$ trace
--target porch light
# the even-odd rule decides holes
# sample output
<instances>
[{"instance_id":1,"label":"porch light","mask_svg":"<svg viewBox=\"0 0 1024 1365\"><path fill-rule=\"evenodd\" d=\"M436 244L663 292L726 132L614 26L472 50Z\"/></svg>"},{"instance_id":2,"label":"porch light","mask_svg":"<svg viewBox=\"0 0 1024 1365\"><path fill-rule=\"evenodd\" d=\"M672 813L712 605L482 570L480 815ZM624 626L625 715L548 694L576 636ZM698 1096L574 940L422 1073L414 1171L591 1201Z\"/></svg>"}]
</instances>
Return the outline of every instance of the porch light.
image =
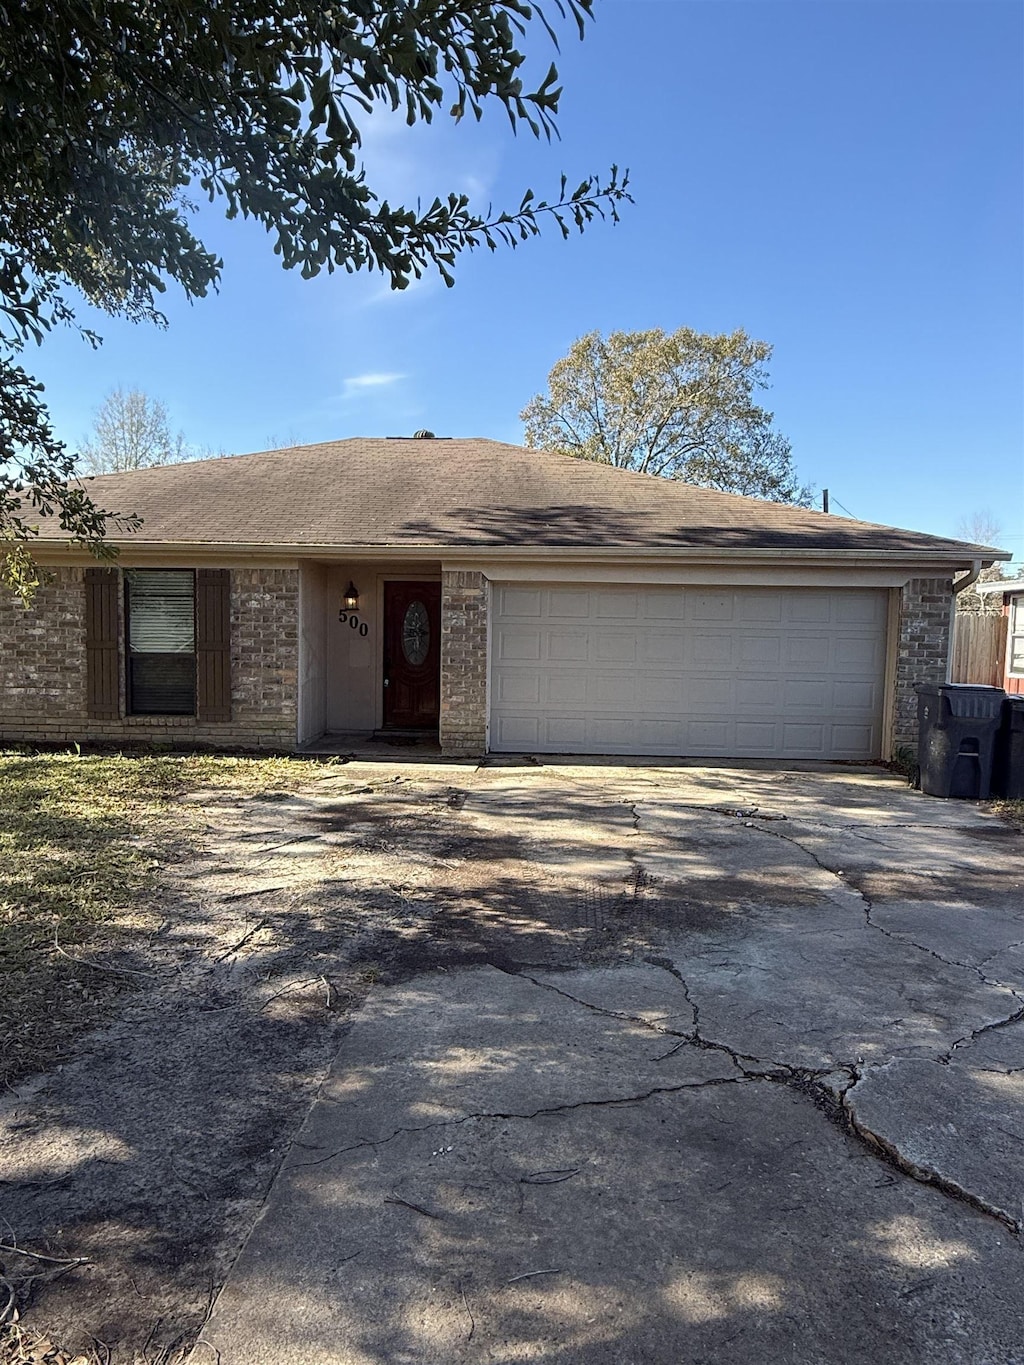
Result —
<instances>
[{"instance_id":1,"label":"porch light","mask_svg":"<svg viewBox=\"0 0 1024 1365\"><path fill-rule=\"evenodd\" d=\"M359 595L358 590L351 579L344 593L342 601L343 609L347 611L357 611L359 603Z\"/></svg>"}]
</instances>

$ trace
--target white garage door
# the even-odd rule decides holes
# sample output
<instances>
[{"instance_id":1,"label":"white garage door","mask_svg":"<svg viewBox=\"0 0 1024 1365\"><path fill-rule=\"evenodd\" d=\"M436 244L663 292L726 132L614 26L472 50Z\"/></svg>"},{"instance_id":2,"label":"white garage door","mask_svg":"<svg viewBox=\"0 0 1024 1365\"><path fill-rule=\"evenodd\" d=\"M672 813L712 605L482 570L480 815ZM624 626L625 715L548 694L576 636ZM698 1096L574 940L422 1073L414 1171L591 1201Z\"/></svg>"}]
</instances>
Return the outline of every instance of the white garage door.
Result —
<instances>
[{"instance_id":1,"label":"white garage door","mask_svg":"<svg viewBox=\"0 0 1024 1365\"><path fill-rule=\"evenodd\" d=\"M491 643L491 750L500 752L599 753L866 760L880 755L887 603L885 590L618 587L494 584Z\"/></svg>"}]
</instances>

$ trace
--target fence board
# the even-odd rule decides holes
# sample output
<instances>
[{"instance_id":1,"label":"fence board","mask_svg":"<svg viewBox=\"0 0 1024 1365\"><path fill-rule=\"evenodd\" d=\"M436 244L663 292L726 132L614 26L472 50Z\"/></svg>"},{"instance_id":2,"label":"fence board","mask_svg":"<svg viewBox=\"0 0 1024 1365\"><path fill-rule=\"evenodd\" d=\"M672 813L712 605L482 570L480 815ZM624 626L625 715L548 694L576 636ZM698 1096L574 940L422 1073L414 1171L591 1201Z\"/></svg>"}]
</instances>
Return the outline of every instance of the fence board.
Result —
<instances>
[{"instance_id":1,"label":"fence board","mask_svg":"<svg viewBox=\"0 0 1024 1365\"><path fill-rule=\"evenodd\" d=\"M955 618L952 682L1002 686L1006 637L1006 619L1001 616L960 615Z\"/></svg>"}]
</instances>

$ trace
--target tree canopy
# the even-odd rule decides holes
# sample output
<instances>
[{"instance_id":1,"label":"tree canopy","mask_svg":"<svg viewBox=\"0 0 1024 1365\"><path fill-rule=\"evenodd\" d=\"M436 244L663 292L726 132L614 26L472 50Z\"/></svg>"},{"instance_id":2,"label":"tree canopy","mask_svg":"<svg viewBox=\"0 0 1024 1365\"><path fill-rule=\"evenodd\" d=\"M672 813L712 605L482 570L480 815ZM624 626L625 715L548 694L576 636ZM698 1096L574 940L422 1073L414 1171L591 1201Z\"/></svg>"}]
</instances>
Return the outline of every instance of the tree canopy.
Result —
<instances>
[{"instance_id":1,"label":"tree canopy","mask_svg":"<svg viewBox=\"0 0 1024 1365\"><path fill-rule=\"evenodd\" d=\"M35 514L52 511L71 536L96 546L105 521L81 491L67 485L75 462L52 431L38 384L21 364L18 353L59 324L74 325L73 293L110 314L161 324L159 300L171 282L196 299L216 287L222 264L192 232L190 195L222 203L228 217L253 217L265 226L284 265L311 277L323 270L379 270L396 290L433 268L451 285L456 255L474 247L516 246L552 218L565 236L629 199L625 177L614 166L605 180L592 176L544 201L527 190L518 206L503 212L479 211L461 194L441 195L426 207L393 205L377 196L360 166L360 122L380 108L401 111L409 125L441 116L480 119L488 103L503 109L512 127L550 139L561 92L554 64L535 84L525 80L524 38L537 27L556 37L544 14L526 0L351 0L327 6L312 0L161 0L144 6L129 0L0 0L3 49L0 59L0 552L0 569L24 586L31 578L26 548ZM556 11L583 33L594 0L552 0Z\"/></svg>"},{"instance_id":2,"label":"tree canopy","mask_svg":"<svg viewBox=\"0 0 1024 1365\"><path fill-rule=\"evenodd\" d=\"M787 439L773 428L773 414L754 402L756 392L767 387L767 363L773 353L770 344L750 338L743 330L711 336L683 327L668 335L662 329L612 333L606 338L597 330L578 339L548 375L548 393L535 396L521 414L527 445L633 470L769 500L809 505L810 489L800 485Z\"/></svg>"},{"instance_id":3,"label":"tree canopy","mask_svg":"<svg viewBox=\"0 0 1024 1365\"><path fill-rule=\"evenodd\" d=\"M81 444L80 459L88 474L128 471L187 460L193 453L182 432L172 433L166 406L141 390L116 388L108 394L97 411L90 435Z\"/></svg>"}]
</instances>

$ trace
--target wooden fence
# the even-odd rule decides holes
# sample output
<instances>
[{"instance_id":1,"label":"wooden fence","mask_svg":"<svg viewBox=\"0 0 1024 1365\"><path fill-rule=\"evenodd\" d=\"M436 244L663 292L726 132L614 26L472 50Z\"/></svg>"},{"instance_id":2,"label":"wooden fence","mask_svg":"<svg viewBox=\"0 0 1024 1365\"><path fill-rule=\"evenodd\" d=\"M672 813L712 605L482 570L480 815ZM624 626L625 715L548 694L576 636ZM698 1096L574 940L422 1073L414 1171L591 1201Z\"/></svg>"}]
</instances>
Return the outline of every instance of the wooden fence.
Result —
<instances>
[{"instance_id":1,"label":"wooden fence","mask_svg":"<svg viewBox=\"0 0 1024 1365\"><path fill-rule=\"evenodd\" d=\"M958 614L955 619L952 677L952 682L1003 686L1007 622L1004 616Z\"/></svg>"}]
</instances>

